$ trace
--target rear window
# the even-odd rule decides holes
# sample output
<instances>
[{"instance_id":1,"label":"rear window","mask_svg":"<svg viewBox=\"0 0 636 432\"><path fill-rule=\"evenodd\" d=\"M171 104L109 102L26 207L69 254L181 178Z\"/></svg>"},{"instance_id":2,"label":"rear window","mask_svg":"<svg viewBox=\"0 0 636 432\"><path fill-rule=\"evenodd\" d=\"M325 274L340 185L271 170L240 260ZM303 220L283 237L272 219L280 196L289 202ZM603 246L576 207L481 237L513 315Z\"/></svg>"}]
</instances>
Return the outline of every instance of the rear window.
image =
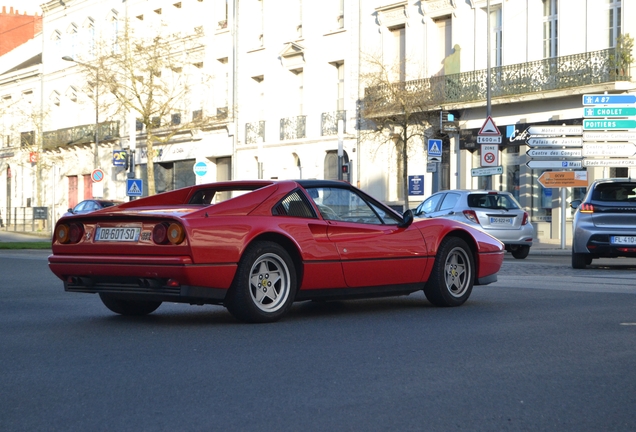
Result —
<instances>
[{"instance_id":1,"label":"rear window","mask_svg":"<svg viewBox=\"0 0 636 432\"><path fill-rule=\"evenodd\" d=\"M514 200L511 196L504 194L487 194L469 194L467 199L469 207L477 208L496 209L520 209L519 205Z\"/></svg>"},{"instance_id":2,"label":"rear window","mask_svg":"<svg viewBox=\"0 0 636 432\"><path fill-rule=\"evenodd\" d=\"M636 183L624 182L619 183L601 183L596 186L592 194L592 200L598 201L615 202L636 202Z\"/></svg>"}]
</instances>

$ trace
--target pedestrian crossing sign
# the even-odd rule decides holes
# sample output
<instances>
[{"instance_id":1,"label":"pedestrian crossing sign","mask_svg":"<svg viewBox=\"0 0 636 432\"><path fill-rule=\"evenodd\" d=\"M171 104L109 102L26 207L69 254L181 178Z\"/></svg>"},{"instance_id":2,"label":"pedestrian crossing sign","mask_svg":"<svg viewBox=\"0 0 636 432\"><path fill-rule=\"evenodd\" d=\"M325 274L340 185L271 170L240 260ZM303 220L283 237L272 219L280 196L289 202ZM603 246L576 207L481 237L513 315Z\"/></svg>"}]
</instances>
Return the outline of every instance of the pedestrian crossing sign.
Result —
<instances>
[{"instance_id":1,"label":"pedestrian crossing sign","mask_svg":"<svg viewBox=\"0 0 636 432\"><path fill-rule=\"evenodd\" d=\"M143 184L141 179L127 179L126 188L126 192L127 196L141 197L143 193Z\"/></svg>"}]
</instances>

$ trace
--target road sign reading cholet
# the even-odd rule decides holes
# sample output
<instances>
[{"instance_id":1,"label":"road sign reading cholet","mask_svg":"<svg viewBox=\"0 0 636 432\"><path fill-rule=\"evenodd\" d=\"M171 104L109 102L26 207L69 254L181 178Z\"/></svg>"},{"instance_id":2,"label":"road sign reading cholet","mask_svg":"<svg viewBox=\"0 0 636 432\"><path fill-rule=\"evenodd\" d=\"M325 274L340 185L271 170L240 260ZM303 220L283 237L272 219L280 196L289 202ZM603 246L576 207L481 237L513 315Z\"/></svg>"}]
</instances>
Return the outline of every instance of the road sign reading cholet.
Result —
<instances>
[{"instance_id":1,"label":"road sign reading cholet","mask_svg":"<svg viewBox=\"0 0 636 432\"><path fill-rule=\"evenodd\" d=\"M546 188L571 187L588 187L587 171L566 171L562 172L556 171L545 172L538 178L538 182Z\"/></svg>"}]
</instances>

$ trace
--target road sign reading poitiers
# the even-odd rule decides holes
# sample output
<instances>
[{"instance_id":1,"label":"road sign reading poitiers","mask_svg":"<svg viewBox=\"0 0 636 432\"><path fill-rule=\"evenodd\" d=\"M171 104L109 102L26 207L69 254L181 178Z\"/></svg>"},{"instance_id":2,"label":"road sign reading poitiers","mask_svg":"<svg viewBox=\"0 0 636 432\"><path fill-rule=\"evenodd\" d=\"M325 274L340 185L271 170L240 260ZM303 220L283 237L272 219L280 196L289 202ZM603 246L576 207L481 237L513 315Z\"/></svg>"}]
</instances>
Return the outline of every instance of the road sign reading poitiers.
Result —
<instances>
[{"instance_id":1,"label":"road sign reading poitiers","mask_svg":"<svg viewBox=\"0 0 636 432\"><path fill-rule=\"evenodd\" d=\"M492 167L476 168L471 170L471 175L474 176L487 176L492 175L503 174L503 166L495 166L497 167Z\"/></svg>"},{"instance_id":2,"label":"road sign reading poitiers","mask_svg":"<svg viewBox=\"0 0 636 432\"><path fill-rule=\"evenodd\" d=\"M527 145L532 147L537 146L546 146L569 147L580 147L583 142L582 138L578 137L556 137L552 138L531 138L527 139Z\"/></svg>"},{"instance_id":3,"label":"road sign reading poitiers","mask_svg":"<svg viewBox=\"0 0 636 432\"><path fill-rule=\"evenodd\" d=\"M632 94L609 95L607 94L593 94L589 95L583 95L583 105L619 105L636 104L636 95Z\"/></svg>"},{"instance_id":4,"label":"road sign reading poitiers","mask_svg":"<svg viewBox=\"0 0 636 432\"><path fill-rule=\"evenodd\" d=\"M567 125L565 126L530 126L528 129L528 134L533 135L548 135L552 136L573 135L577 136L582 135L583 131L582 126L578 125Z\"/></svg>"},{"instance_id":5,"label":"road sign reading poitiers","mask_svg":"<svg viewBox=\"0 0 636 432\"><path fill-rule=\"evenodd\" d=\"M588 107L584 108L584 117L623 117L636 116L636 107L628 107L617 106L613 107Z\"/></svg>"},{"instance_id":6,"label":"road sign reading poitiers","mask_svg":"<svg viewBox=\"0 0 636 432\"><path fill-rule=\"evenodd\" d=\"M583 129L588 130L608 130L615 129L613 130L622 129L627 130L632 129L636 129L636 120L631 119L619 120L615 120L605 119L601 120L583 119Z\"/></svg>"},{"instance_id":7,"label":"road sign reading poitiers","mask_svg":"<svg viewBox=\"0 0 636 432\"><path fill-rule=\"evenodd\" d=\"M555 169L560 168L564 169L577 168L582 168L582 160L571 161L567 161L563 160L559 161L543 160L532 160L526 163L527 167L534 169Z\"/></svg>"}]
</instances>

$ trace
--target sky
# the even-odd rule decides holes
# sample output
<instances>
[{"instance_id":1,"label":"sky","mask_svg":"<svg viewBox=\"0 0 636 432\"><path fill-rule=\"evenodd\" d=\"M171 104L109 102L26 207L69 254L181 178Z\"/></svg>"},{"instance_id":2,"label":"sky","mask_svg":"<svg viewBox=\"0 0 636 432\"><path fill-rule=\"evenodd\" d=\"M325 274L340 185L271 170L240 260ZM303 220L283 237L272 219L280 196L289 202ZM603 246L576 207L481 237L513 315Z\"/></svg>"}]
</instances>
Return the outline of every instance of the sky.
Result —
<instances>
[{"instance_id":1,"label":"sky","mask_svg":"<svg viewBox=\"0 0 636 432\"><path fill-rule=\"evenodd\" d=\"M13 11L18 11L20 15L25 12L29 15L34 15L35 13L42 14L41 10L40 5L47 2L47 0L0 0L0 11L2 10L2 6L6 6L6 11L9 12L11 6L15 10Z\"/></svg>"}]
</instances>

